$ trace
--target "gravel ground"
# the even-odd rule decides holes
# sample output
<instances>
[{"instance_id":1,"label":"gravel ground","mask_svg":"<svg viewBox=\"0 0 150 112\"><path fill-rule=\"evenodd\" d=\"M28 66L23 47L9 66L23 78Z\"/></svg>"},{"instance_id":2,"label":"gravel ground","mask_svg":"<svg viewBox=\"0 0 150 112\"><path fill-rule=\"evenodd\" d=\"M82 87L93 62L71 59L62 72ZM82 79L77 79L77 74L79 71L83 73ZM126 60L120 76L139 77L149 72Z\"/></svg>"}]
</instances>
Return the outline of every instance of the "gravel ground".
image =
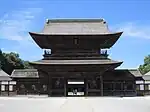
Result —
<instances>
[{"instance_id":1,"label":"gravel ground","mask_svg":"<svg viewBox=\"0 0 150 112\"><path fill-rule=\"evenodd\" d=\"M30 96L28 97L0 97L0 112L150 112L150 97L127 97L123 98L115 97L73 97L64 98L66 97L52 97L54 98Z\"/></svg>"}]
</instances>

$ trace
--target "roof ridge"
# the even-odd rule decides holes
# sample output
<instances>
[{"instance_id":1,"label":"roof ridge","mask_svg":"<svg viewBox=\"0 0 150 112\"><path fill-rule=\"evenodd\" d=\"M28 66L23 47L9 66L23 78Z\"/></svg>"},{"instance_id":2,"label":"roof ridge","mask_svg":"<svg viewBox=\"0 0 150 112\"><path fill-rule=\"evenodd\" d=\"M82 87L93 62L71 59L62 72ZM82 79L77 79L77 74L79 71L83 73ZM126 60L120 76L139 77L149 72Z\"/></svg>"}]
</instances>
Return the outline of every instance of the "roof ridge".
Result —
<instances>
[{"instance_id":1,"label":"roof ridge","mask_svg":"<svg viewBox=\"0 0 150 112\"><path fill-rule=\"evenodd\" d=\"M46 23L57 22L101 22L106 21L102 18L58 18L60 19L56 18L58 19L48 19L47 18Z\"/></svg>"},{"instance_id":2,"label":"roof ridge","mask_svg":"<svg viewBox=\"0 0 150 112\"><path fill-rule=\"evenodd\" d=\"M33 70L37 71L37 69L14 69L13 72L16 71L33 71Z\"/></svg>"},{"instance_id":3,"label":"roof ridge","mask_svg":"<svg viewBox=\"0 0 150 112\"><path fill-rule=\"evenodd\" d=\"M132 68L131 69L129 68L118 68L115 70L138 70L139 72L138 68L134 68L136 69Z\"/></svg>"}]
</instances>

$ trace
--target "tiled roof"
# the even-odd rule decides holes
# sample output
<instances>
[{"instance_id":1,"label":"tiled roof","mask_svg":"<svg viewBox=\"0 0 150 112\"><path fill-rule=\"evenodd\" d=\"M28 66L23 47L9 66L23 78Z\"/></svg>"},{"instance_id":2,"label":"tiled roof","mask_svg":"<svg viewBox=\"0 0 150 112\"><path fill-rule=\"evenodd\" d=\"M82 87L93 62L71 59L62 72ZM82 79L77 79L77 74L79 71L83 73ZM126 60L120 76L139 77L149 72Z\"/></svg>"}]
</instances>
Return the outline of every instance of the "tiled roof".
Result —
<instances>
[{"instance_id":1,"label":"tiled roof","mask_svg":"<svg viewBox=\"0 0 150 112\"><path fill-rule=\"evenodd\" d=\"M89 48L94 47L109 48L113 46L120 37L121 36L123 32L112 33L106 34L91 34L87 33L83 34L78 34L78 33L65 35L61 34L52 34L54 35L43 33L37 33L29 32L29 33L33 39L39 46L39 47L46 49L50 49L54 47L68 48L69 45L69 48L73 48L77 45L75 44L74 46L73 39L74 38L76 37L79 38L80 42L80 44L79 42L80 47ZM87 44L84 43L89 43ZM66 45L67 43L67 47ZM84 44L81 44L82 43Z\"/></svg>"},{"instance_id":2,"label":"tiled roof","mask_svg":"<svg viewBox=\"0 0 150 112\"><path fill-rule=\"evenodd\" d=\"M130 73L136 77L142 77L142 76L141 72L137 69L116 69L116 71L127 72L125 73Z\"/></svg>"},{"instance_id":3,"label":"tiled roof","mask_svg":"<svg viewBox=\"0 0 150 112\"><path fill-rule=\"evenodd\" d=\"M33 62L30 63L33 64L44 64L53 65L60 64L64 65L65 64L69 65L78 64L84 65L85 64L116 64L120 63L121 65L122 62L115 61L108 59L105 59L101 60L41 60Z\"/></svg>"},{"instance_id":4,"label":"tiled roof","mask_svg":"<svg viewBox=\"0 0 150 112\"><path fill-rule=\"evenodd\" d=\"M147 73L143 75L143 79L146 80L150 80L150 71L148 72Z\"/></svg>"},{"instance_id":5,"label":"tiled roof","mask_svg":"<svg viewBox=\"0 0 150 112\"><path fill-rule=\"evenodd\" d=\"M38 72L36 69L17 69L13 71L11 77L16 78L38 78L39 77ZM128 75L126 74L131 75L135 77L142 77L142 75L138 69L117 69L113 71L108 71L114 73L114 74L123 75Z\"/></svg>"},{"instance_id":6,"label":"tiled roof","mask_svg":"<svg viewBox=\"0 0 150 112\"><path fill-rule=\"evenodd\" d=\"M141 72L137 69L128 69L128 71L136 77L141 77L142 76Z\"/></svg>"},{"instance_id":7,"label":"tiled roof","mask_svg":"<svg viewBox=\"0 0 150 112\"><path fill-rule=\"evenodd\" d=\"M13 78L17 77L18 78L38 78L39 77L38 72L36 69L16 69L12 72L11 77Z\"/></svg>"},{"instance_id":8,"label":"tiled roof","mask_svg":"<svg viewBox=\"0 0 150 112\"><path fill-rule=\"evenodd\" d=\"M102 19L50 19L52 20L47 20L47 21L43 30L42 33L49 34L87 34L85 35L90 34L108 34L110 33L108 29L106 21L105 21Z\"/></svg>"},{"instance_id":9,"label":"tiled roof","mask_svg":"<svg viewBox=\"0 0 150 112\"><path fill-rule=\"evenodd\" d=\"M8 74L6 73L1 69L0 70L0 81L8 81L12 80Z\"/></svg>"},{"instance_id":10,"label":"tiled roof","mask_svg":"<svg viewBox=\"0 0 150 112\"><path fill-rule=\"evenodd\" d=\"M150 76L150 71L145 74L143 75L147 76Z\"/></svg>"},{"instance_id":11,"label":"tiled roof","mask_svg":"<svg viewBox=\"0 0 150 112\"><path fill-rule=\"evenodd\" d=\"M78 44L83 47L90 48L90 46L85 45L86 41L84 39L85 37L88 41L89 39L89 44L94 47L109 48L115 44L118 39L119 39L123 32L110 32L106 21L102 19L50 19L52 20L47 20L47 22L45 24L43 31L39 32L40 33L33 32L29 32L29 33L35 42L43 49L50 49L54 47L62 47L60 48L66 47L64 48L68 47L69 46L74 48L75 47L72 40L76 37L81 38L80 43L83 43L82 45ZM66 46L65 42L70 45L67 46ZM91 42L91 38L93 41L93 39L97 42L92 41ZM94 42L94 44L92 43Z\"/></svg>"}]
</instances>

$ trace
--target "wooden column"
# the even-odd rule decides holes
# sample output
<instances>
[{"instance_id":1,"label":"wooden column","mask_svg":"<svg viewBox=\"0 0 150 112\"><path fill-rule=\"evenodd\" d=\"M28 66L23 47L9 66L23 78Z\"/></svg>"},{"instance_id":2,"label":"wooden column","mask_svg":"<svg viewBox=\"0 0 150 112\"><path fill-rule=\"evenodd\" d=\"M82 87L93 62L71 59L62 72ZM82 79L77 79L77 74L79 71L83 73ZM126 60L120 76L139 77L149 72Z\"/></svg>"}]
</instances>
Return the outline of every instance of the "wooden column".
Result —
<instances>
[{"instance_id":1,"label":"wooden column","mask_svg":"<svg viewBox=\"0 0 150 112\"><path fill-rule=\"evenodd\" d=\"M123 81L122 85L123 87L122 88L124 97L126 94L126 81Z\"/></svg>"},{"instance_id":2,"label":"wooden column","mask_svg":"<svg viewBox=\"0 0 150 112\"><path fill-rule=\"evenodd\" d=\"M85 92L85 96L88 96L88 78L86 76L85 81L85 89L86 87Z\"/></svg>"},{"instance_id":3,"label":"wooden column","mask_svg":"<svg viewBox=\"0 0 150 112\"><path fill-rule=\"evenodd\" d=\"M121 96L123 93L123 96L125 96L124 85L124 81L122 82L121 80L120 84L121 82Z\"/></svg>"},{"instance_id":4,"label":"wooden column","mask_svg":"<svg viewBox=\"0 0 150 112\"><path fill-rule=\"evenodd\" d=\"M103 78L101 74L100 76L100 86L101 96L103 96Z\"/></svg>"},{"instance_id":5,"label":"wooden column","mask_svg":"<svg viewBox=\"0 0 150 112\"><path fill-rule=\"evenodd\" d=\"M41 89L40 79L36 80L38 81L38 88L39 86L38 91L39 96L41 94L41 90L40 87Z\"/></svg>"},{"instance_id":6,"label":"wooden column","mask_svg":"<svg viewBox=\"0 0 150 112\"><path fill-rule=\"evenodd\" d=\"M48 96L51 96L52 88L52 78L48 72Z\"/></svg>"},{"instance_id":7,"label":"wooden column","mask_svg":"<svg viewBox=\"0 0 150 112\"><path fill-rule=\"evenodd\" d=\"M115 96L115 88L116 84L113 80L112 85L113 83L113 91L112 95Z\"/></svg>"},{"instance_id":8,"label":"wooden column","mask_svg":"<svg viewBox=\"0 0 150 112\"><path fill-rule=\"evenodd\" d=\"M67 81L65 77L64 79L64 95L66 98L67 94Z\"/></svg>"},{"instance_id":9,"label":"wooden column","mask_svg":"<svg viewBox=\"0 0 150 112\"><path fill-rule=\"evenodd\" d=\"M144 91L143 94L144 96L146 92L145 87L145 80L143 81L144 85L143 83L144 87Z\"/></svg>"}]
</instances>

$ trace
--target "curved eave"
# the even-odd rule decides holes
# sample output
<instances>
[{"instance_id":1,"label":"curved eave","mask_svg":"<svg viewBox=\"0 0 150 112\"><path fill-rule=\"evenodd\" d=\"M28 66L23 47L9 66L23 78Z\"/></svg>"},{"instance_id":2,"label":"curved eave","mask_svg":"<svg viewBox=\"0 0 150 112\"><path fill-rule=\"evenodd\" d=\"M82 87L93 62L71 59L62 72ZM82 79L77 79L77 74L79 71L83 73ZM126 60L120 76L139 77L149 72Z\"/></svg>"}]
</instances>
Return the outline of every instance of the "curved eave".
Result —
<instances>
[{"instance_id":1,"label":"curved eave","mask_svg":"<svg viewBox=\"0 0 150 112\"><path fill-rule=\"evenodd\" d=\"M39 60L41 61L34 62L30 62L30 63L34 68L39 69L47 69L51 70L52 69L56 69L57 67L62 69L62 71L66 69L64 68L71 70L72 70L71 68L81 71L83 70L87 70L87 71L91 69L92 70L99 69L101 71L113 70L122 64L124 62L119 62L110 60L110 62L106 61L108 62L106 62L99 60L100 61L96 60L92 61L94 60L61 60L61 61L59 60L55 60L55 61L59 61L57 63L55 62L55 63L51 61L54 61L54 60L50 60L46 62L43 62L43 60ZM66 61L64 62L60 62L62 61ZM90 67L93 66L95 67Z\"/></svg>"},{"instance_id":2,"label":"curved eave","mask_svg":"<svg viewBox=\"0 0 150 112\"><path fill-rule=\"evenodd\" d=\"M110 60L38 60L40 61L30 62L31 65L118 65L118 66L122 64L124 62L120 61L122 62Z\"/></svg>"},{"instance_id":3,"label":"curved eave","mask_svg":"<svg viewBox=\"0 0 150 112\"><path fill-rule=\"evenodd\" d=\"M30 35L40 48L45 49L50 49L51 41L49 41L49 39L53 39L57 37L66 36L78 36L82 38L83 37L89 37L91 36L93 38L100 38L104 40L105 40L105 44L100 47L105 48L109 48L113 46L122 34L123 32L112 33L102 34L51 34L37 33L29 32Z\"/></svg>"},{"instance_id":4,"label":"curved eave","mask_svg":"<svg viewBox=\"0 0 150 112\"><path fill-rule=\"evenodd\" d=\"M82 35L80 36L85 35L91 35L89 36L96 35L102 36L113 35L120 35L124 32L117 32L111 33L97 34L85 34L87 33L83 34L85 33L81 34L76 33L78 34L64 34L66 33L62 34L51 34L39 33L33 32L29 32L30 35L43 36L59 36L64 35L62 36L75 35Z\"/></svg>"}]
</instances>

